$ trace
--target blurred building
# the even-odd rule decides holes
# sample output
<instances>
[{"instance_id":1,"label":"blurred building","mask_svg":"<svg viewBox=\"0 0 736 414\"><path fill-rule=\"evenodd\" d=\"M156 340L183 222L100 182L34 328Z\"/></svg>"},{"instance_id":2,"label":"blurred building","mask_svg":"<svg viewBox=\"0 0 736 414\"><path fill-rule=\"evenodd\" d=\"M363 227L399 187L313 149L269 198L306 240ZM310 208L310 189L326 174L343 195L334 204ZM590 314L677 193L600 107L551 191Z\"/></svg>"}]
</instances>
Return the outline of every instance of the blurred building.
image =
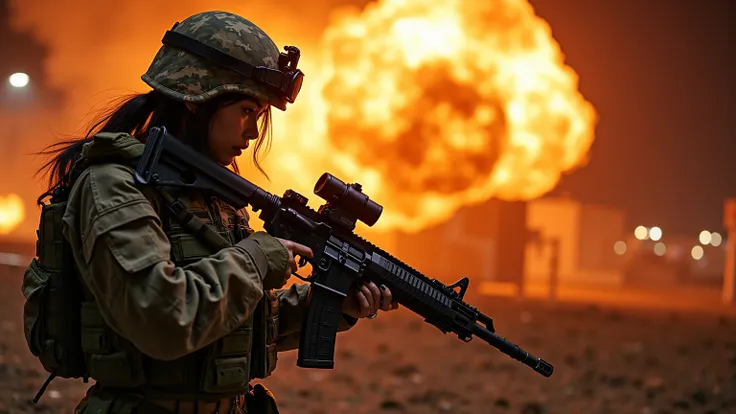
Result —
<instances>
[{"instance_id":1,"label":"blurred building","mask_svg":"<svg viewBox=\"0 0 736 414\"><path fill-rule=\"evenodd\" d=\"M539 241L525 246L525 279L531 283L547 282L551 273L550 264L554 253L550 243L554 239L559 243L558 262L559 281L583 284L619 284L622 279L623 258L615 252L615 246L625 232L626 218L622 211L604 206L586 205L567 197L552 197L539 199L529 202L528 213L526 222L528 229L539 232Z\"/></svg>"},{"instance_id":2,"label":"blurred building","mask_svg":"<svg viewBox=\"0 0 736 414\"><path fill-rule=\"evenodd\" d=\"M528 239L525 222L527 202L506 202L498 200L490 200L477 205L463 207L447 222L410 234L398 232L392 236L393 242L387 244L393 247L391 252L403 261L430 277L439 279L446 283L453 282L462 277L469 276L473 284L483 280L517 284L523 278L524 256L524 247Z\"/></svg>"},{"instance_id":3,"label":"blurred building","mask_svg":"<svg viewBox=\"0 0 736 414\"><path fill-rule=\"evenodd\" d=\"M625 283L633 285L658 286L660 287L677 284L718 284L722 283L726 254L726 241L720 233L704 230L701 234L687 235L670 235L666 234L656 241L648 237L638 237L633 233L625 238L625 244L626 248L618 252L625 260Z\"/></svg>"},{"instance_id":4,"label":"blurred building","mask_svg":"<svg viewBox=\"0 0 736 414\"><path fill-rule=\"evenodd\" d=\"M675 235L657 227L628 228L624 211L605 206L584 204L568 197L546 197L527 202L511 203L493 200L460 209L449 221L413 234L400 233L380 238L388 251L426 275L450 283L464 276L470 277L474 285L490 281L494 291L514 292L522 282L530 286L547 286L555 268L558 283L607 287L630 285L659 288L686 283L721 283L726 242L719 233L709 232L707 238L700 241L698 235Z\"/></svg>"},{"instance_id":5,"label":"blurred building","mask_svg":"<svg viewBox=\"0 0 736 414\"><path fill-rule=\"evenodd\" d=\"M527 202L507 202L491 200L478 205L462 208L447 222L414 234L398 233L391 244L399 258L429 276L449 282L464 276L470 277L473 281L517 285L523 280L532 283L547 283L554 257L551 241L559 242L558 263L559 281L564 282L603 284L621 283L621 270L625 259L614 252L614 246L625 232L625 216L621 211L601 206L585 205L568 198L543 198Z\"/></svg>"}]
</instances>

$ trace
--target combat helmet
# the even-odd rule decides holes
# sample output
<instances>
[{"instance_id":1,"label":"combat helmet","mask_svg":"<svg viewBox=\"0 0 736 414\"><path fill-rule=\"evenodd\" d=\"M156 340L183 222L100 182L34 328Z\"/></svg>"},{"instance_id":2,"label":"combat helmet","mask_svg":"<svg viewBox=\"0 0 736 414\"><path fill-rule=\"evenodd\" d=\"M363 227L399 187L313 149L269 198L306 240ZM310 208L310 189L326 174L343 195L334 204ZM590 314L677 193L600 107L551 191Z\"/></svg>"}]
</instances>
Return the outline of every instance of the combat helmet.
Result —
<instances>
[{"instance_id":1,"label":"combat helmet","mask_svg":"<svg viewBox=\"0 0 736 414\"><path fill-rule=\"evenodd\" d=\"M279 53L279 49L265 32L249 20L232 13L220 11L210 11L195 14L176 24L163 36L162 45L142 79L154 89L176 100L196 103L203 102L225 92L238 92L250 95L284 111L287 103L293 103L300 90L304 74L297 68L300 52L296 46L285 46L285 52Z\"/></svg>"}]
</instances>

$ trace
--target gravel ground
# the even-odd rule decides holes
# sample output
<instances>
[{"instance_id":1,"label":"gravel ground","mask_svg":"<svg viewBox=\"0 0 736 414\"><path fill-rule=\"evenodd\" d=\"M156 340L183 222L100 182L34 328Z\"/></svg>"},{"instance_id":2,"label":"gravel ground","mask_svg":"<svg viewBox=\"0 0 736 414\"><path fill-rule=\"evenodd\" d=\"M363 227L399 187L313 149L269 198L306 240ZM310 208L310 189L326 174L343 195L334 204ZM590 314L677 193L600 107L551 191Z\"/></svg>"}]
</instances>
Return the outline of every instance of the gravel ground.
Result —
<instances>
[{"instance_id":1,"label":"gravel ground","mask_svg":"<svg viewBox=\"0 0 736 414\"><path fill-rule=\"evenodd\" d=\"M265 383L276 394L282 413L448 413L589 414L736 413L736 312L725 312L622 308L609 305L567 304L485 297L475 297L471 302L495 319L498 333L554 364L556 373L550 378L544 378L477 339L465 344L455 336L445 335L405 309L382 315L372 321L366 320L339 336L335 370L330 371L300 369L295 366L296 352L281 354L278 369ZM89 385L80 381L57 379L52 382L39 404L28 403L47 376L26 348L20 322L22 307L18 276L5 273L0 302L5 308L0 314L0 413L70 413Z\"/></svg>"}]
</instances>

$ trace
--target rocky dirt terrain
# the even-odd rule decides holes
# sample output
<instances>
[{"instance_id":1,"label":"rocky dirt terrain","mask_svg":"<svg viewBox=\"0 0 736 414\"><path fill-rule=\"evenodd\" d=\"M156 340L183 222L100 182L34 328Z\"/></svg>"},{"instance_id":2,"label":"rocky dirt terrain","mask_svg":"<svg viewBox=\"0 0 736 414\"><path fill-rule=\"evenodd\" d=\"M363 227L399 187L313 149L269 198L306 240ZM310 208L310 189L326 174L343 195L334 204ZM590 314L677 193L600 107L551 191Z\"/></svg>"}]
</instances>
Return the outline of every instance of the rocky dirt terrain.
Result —
<instances>
[{"instance_id":1,"label":"rocky dirt terrain","mask_svg":"<svg viewBox=\"0 0 736 414\"><path fill-rule=\"evenodd\" d=\"M545 378L476 339L467 344L428 325L415 315L403 310L381 315L373 321L365 320L339 337L335 371L305 370L295 366L296 352L282 354L275 375L266 382L278 398L282 413L438 413L593 414L736 413L736 318L733 312L709 312L631 309L577 303L552 305L541 301L520 302L512 299L475 297L467 299L495 318L499 333L553 364L557 370L551 378ZM0 293L0 413L71 413L88 385L77 381L57 379L52 382L39 404L29 403L47 375L26 349L20 319L22 304L18 277L5 273Z\"/></svg>"}]
</instances>

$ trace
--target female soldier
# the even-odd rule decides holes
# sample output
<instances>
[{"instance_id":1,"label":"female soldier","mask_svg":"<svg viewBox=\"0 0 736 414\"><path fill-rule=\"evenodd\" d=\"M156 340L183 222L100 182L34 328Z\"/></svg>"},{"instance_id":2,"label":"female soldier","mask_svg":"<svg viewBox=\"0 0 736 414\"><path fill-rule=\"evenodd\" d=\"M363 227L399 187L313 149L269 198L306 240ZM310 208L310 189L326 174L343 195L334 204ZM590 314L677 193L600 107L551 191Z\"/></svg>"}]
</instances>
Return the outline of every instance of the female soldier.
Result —
<instances>
[{"instance_id":1,"label":"female soldier","mask_svg":"<svg viewBox=\"0 0 736 414\"><path fill-rule=\"evenodd\" d=\"M142 78L154 90L127 99L92 128L85 139L63 143L55 158L45 166L53 171L50 191L71 186L62 231L71 247L85 293L81 316L81 337L89 376L96 381L77 408L76 413L214 413L277 412L269 392L261 386L249 387L250 379L267 377L275 368L276 352L298 348L299 330L309 298L308 284L279 290L296 268L295 255L312 256L307 247L249 229L247 214L203 193L169 189L165 193L135 184L132 167L142 150L149 126L165 126L172 134L223 165L238 169L234 159L255 140L253 159L259 170L258 155L264 143L268 144L271 105L283 110L295 97L300 85L295 60L279 59L279 50L262 29L240 16L220 11L195 14L168 31L159 52ZM344 303L340 331L350 328L358 318L375 317L376 311L395 309L389 289L369 283L355 287ZM233 244L215 253L177 221L165 206L172 197L182 200L189 210Z\"/></svg>"}]
</instances>

